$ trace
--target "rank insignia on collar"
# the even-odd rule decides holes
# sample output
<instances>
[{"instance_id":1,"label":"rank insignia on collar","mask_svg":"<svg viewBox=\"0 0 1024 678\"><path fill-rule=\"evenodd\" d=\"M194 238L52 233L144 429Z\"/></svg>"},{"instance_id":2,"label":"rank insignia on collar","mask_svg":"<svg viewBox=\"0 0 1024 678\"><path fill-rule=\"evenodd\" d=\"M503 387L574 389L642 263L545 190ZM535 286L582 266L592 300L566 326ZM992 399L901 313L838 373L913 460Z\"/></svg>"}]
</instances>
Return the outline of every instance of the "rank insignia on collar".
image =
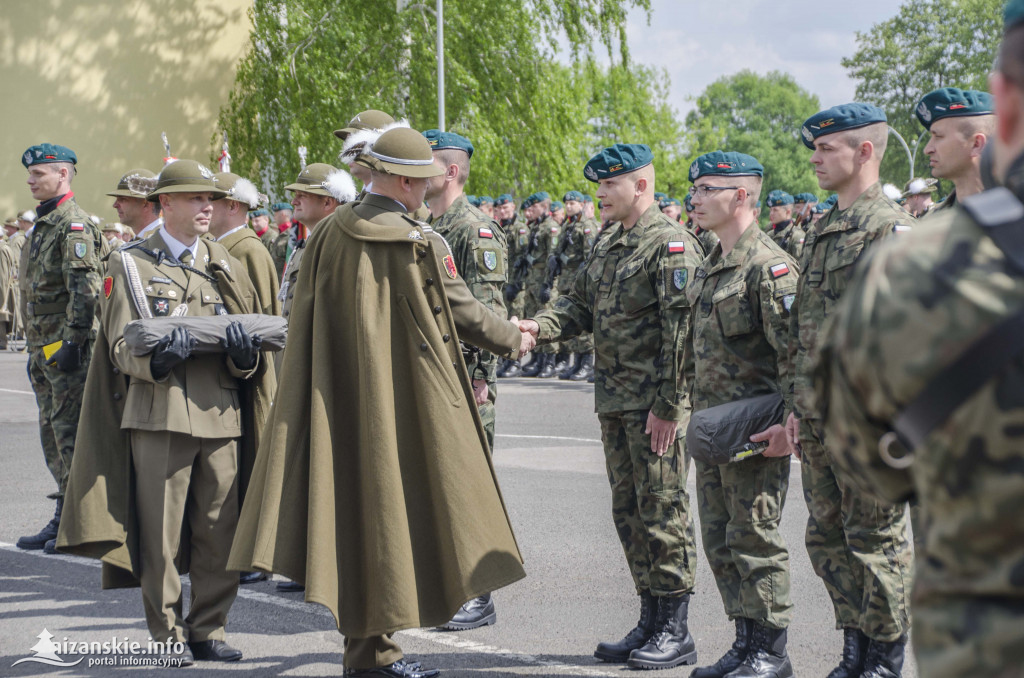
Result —
<instances>
[{"instance_id":1,"label":"rank insignia on collar","mask_svg":"<svg viewBox=\"0 0 1024 678\"><path fill-rule=\"evenodd\" d=\"M223 259L222 258L219 262L224 271L231 273L230 272L230 267L227 261Z\"/></svg>"},{"instance_id":2,"label":"rank insignia on collar","mask_svg":"<svg viewBox=\"0 0 1024 678\"><path fill-rule=\"evenodd\" d=\"M769 268L773 278L778 278L788 274L789 270L788 264L784 263L780 263Z\"/></svg>"},{"instance_id":3,"label":"rank insignia on collar","mask_svg":"<svg viewBox=\"0 0 1024 678\"><path fill-rule=\"evenodd\" d=\"M105 298L109 298L112 292L113 286L113 280L112 276L107 276L104 280L103 286Z\"/></svg>"},{"instance_id":4,"label":"rank insignia on collar","mask_svg":"<svg viewBox=\"0 0 1024 678\"><path fill-rule=\"evenodd\" d=\"M155 316L164 316L168 315L169 308L169 304L168 300L164 299L155 299L153 305L153 311Z\"/></svg>"},{"instance_id":5,"label":"rank insignia on collar","mask_svg":"<svg viewBox=\"0 0 1024 678\"><path fill-rule=\"evenodd\" d=\"M497 266L497 257L496 252L489 250L483 252L483 262L486 268L491 271L495 270Z\"/></svg>"},{"instance_id":6,"label":"rank insignia on collar","mask_svg":"<svg viewBox=\"0 0 1024 678\"><path fill-rule=\"evenodd\" d=\"M74 245L74 252L76 257L80 259L85 258L87 251L87 247L86 243L82 242L76 242Z\"/></svg>"},{"instance_id":7,"label":"rank insignia on collar","mask_svg":"<svg viewBox=\"0 0 1024 678\"><path fill-rule=\"evenodd\" d=\"M455 279L457 276L457 271L455 263L453 257L450 255L446 255L443 259L443 263L447 274L450 278Z\"/></svg>"},{"instance_id":8,"label":"rank insignia on collar","mask_svg":"<svg viewBox=\"0 0 1024 678\"><path fill-rule=\"evenodd\" d=\"M686 284L688 275L687 274L687 270L685 269L675 269L673 272L673 283L677 291L678 290L683 290Z\"/></svg>"}]
</instances>

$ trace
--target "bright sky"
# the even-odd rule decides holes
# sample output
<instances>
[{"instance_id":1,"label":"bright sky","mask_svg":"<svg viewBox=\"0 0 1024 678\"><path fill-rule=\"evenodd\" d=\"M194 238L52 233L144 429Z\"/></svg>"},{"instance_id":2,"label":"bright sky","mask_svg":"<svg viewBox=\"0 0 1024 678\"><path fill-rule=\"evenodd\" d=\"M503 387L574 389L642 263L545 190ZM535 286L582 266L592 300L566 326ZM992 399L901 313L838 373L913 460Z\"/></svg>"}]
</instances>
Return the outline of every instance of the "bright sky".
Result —
<instances>
[{"instance_id":1,"label":"bright sky","mask_svg":"<svg viewBox=\"0 0 1024 678\"><path fill-rule=\"evenodd\" d=\"M901 0L860 0L850 3L815 0L734 0L703 2L692 0L653 0L650 27L639 10L630 14L627 29L628 42L633 59L646 65L667 69L671 82L669 101L682 117L694 106L687 98L696 98L707 85L721 77L747 69L763 74L776 70L787 72L804 88L818 96L824 108L854 100L855 85L841 65L841 58L854 54L856 31L866 32L875 24L896 15Z\"/></svg>"}]
</instances>

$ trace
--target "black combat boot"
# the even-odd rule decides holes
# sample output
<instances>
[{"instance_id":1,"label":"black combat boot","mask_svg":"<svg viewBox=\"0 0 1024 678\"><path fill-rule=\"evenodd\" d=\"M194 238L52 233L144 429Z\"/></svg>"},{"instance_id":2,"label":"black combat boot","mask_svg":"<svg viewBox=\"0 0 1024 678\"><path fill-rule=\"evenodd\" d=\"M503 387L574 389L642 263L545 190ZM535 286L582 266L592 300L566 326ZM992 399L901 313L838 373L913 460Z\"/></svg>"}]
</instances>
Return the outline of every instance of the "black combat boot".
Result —
<instances>
[{"instance_id":1,"label":"black combat boot","mask_svg":"<svg viewBox=\"0 0 1024 678\"><path fill-rule=\"evenodd\" d=\"M629 658L631 652L645 645L653 633L655 620L657 612L657 600L648 591L640 594L641 606L640 617L635 628L630 631L623 639L614 643L600 642L593 656L603 661L610 662L626 662Z\"/></svg>"},{"instance_id":2,"label":"black combat boot","mask_svg":"<svg viewBox=\"0 0 1024 678\"><path fill-rule=\"evenodd\" d=\"M568 379L574 370L574 366L578 360L577 355L572 353L559 353L556 362L555 369L559 379Z\"/></svg>"},{"instance_id":3,"label":"black combat boot","mask_svg":"<svg viewBox=\"0 0 1024 678\"><path fill-rule=\"evenodd\" d=\"M56 539L58 531L63 505L63 497L58 497L56 501L56 507L54 516L38 534L31 536L24 536L19 538L16 543L16 547L27 550L38 550L43 549L48 541Z\"/></svg>"},{"instance_id":4,"label":"black combat boot","mask_svg":"<svg viewBox=\"0 0 1024 678\"><path fill-rule=\"evenodd\" d=\"M870 639L858 629L850 628L844 628L844 642L841 662L826 678L859 678L863 670L865 656Z\"/></svg>"},{"instance_id":5,"label":"black combat boot","mask_svg":"<svg viewBox=\"0 0 1024 678\"><path fill-rule=\"evenodd\" d=\"M792 678L794 674L791 662L786 650L787 634L787 629L772 629L753 622L751 630L747 655L737 669L727 675L727 678Z\"/></svg>"},{"instance_id":6,"label":"black combat boot","mask_svg":"<svg viewBox=\"0 0 1024 678\"><path fill-rule=\"evenodd\" d=\"M731 648L713 665L696 669L691 673L690 678L722 678L727 674L739 667L748 654L751 631L754 622L749 619L740 617L735 619L736 631L736 638Z\"/></svg>"},{"instance_id":7,"label":"black combat boot","mask_svg":"<svg viewBox=\"0 0 1024 678\"><path fill-rule=\"evenodd\" d=\"M904 660L906 636L902 636L897 641L885 642L870 639L865 658L863 671L859 678L900 678Z\"/></svg>"},{"instance_id":8,"label":"black combat boot","mask_svg":"<svg viewBox=\"0 0 1024 678\"><path fill-rule=\"evenodd\" d=\"M543 354L544 362L536 377L545 379L554 377L556 373L555 370L555 364L556 358L555 354Z\"/></svg>"},{"instance_id":9,"label":"black combat boot","mask_svg":"<svg viewBox=\"0 0 1024 678\"><path fill-rule=\"evenodd\" d=\"M490 593L473 599L464 604L449 622L439 627L448 630L469 630L496 623L496 610Z\"/></svg>"},{"instance_id":10,"label":"black combat boot","mask_svg":"<svg viewBox=\"0 0 1024 678\"><path fill-rule=\"evenodd\" d=\"M522 368L521 363L517 360L510 361L503 374L498 375L503 378L512 378L521 376L522 372Z\"/></svg>"},{"instance_id":11,"label":"black combat boot","mask_svg":"<svg viewBox=\"0 0 1024 678\"><path fill-rule=\"evenodd\" d=\"M496 375L498 378L502 378L506 376L506 372L511 365L512 361L508 359L502 358L499 363L498 367L496 371Z\"/></svg>"},{"instance_id":12,"label":"black combat boot","mask_svg":"<svg viewBox=\"0 0 1024 678\"><path fill-rule=\"evenodd\" d=\"M591 381L594 373L594 353L590 353L581 355L576 368L569 378L573 381Z\"/></svg>"},{"instance_id":13,"label":"black combat boot","mask_svg":"<svg viewBox=\"0 0 1024 678\"><path fill-rule=\"evenodd\" d=\"M530 362L526 366L521 368L520 376L525 377L536 377L542 368L546 354L538 353L534 353Z\"/></svg>"},{"instance_id":14,"label":"black combat boot","mask_svg":"<svg viewBox=\"0 0 1024 678\"><path fill-rule=\"evenodd\" d=\"M676 597L659 597L657 614L654 633L645 645L631 653L627 663L630 668L655 669L671 668L683 664L695 664L697 659L695 644L687 628L688 605L690 594Z\"/></svg>"}]
</instances>

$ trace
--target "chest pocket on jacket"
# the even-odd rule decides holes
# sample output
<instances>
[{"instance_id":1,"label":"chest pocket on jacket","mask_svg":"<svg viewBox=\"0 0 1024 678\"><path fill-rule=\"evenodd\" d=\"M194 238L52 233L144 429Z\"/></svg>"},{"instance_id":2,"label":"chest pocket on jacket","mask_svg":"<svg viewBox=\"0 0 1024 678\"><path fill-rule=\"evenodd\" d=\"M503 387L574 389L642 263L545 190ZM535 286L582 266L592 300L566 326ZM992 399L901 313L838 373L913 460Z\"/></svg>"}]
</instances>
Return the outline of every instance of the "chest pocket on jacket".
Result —
<instances>
[{"instance_id":1,"label":"chest pocket on jacket","mask_svg":"<svg viewBox=\"0 0 1024 678\"><path fill-rule=\"evenodd\" d=\"M194 312L190 315L199 315L203 316L218 315L224 315L228 314L224 306L222 298L217 289L211 284L205 282L198 290L192 302L194 304L201 304L202 312Z\"/></svg>"},{"instance_id":2,"label":"chest pocket on jacket","mask_svg":"<svg viewBox=\"0 0 1024 678\"><path fill-rule=\"evenodd\" d=\"M646 273L645 260L641 257L634 257L621 264L616 272L615 279L616 293L621 303L623 311L628 315L634 315L655 304L657 300L656 294Z\"/></svg>"},{"instance_id":3,"label":"chest pocket on jacket","mask_svg":"<svg viewBox=\"0 0 1024 678\"><path fill-rule=\"evenodd\" d=\"M737 337L753 332L757 325L757 320L746 294L747 289L745 281L741 280L725 286L714 293L712 301L723 336L728 337Z\"/></svg>"},{"instance_id":4,"label":"chest pocket on jacket","mask_svg":"<svg viewBox=\"0 0 1024 678\"><path fill-rule=\"evenodd\" d=\"M864 249L865 242L861 233L857 239L841 240L835 248L825 266L828 279L826 283L830 289L836 292L842 292L845 288L854 271L854 266Z\"/></svg>"},{"instance_id":5,"label":"chest pocket on jacket","mask_svg":"<svg viewBox=\"0 0 1024 678\"><path fill-rule=\"evenodd\" d=\"M145 297L150 311L154 317L162 317L169 316L175 309L181 301L181 290L174 286L168 286L152 287L145 291Z\"/></svg>"}]
</instances>

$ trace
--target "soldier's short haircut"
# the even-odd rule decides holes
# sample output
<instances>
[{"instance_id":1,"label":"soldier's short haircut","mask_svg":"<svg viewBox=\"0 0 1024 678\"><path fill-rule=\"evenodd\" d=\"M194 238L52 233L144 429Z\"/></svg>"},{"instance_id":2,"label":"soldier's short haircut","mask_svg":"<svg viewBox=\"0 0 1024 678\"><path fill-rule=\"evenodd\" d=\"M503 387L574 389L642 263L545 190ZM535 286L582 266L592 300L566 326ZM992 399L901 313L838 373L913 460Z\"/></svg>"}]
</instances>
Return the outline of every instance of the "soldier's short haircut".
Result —
<instances>
[{"instance_id":1,"label":"soldier's short haircut","mask_svg":"<svg viewBox=\"0 0 1024 678\"><path fill-rule=\"evenodd\" d=\"M889 133L887 123L881 122L868 125L863 127L845 131L840 133L851 148L856 148L866 141L871 142L874 149L874 154L880 161L883 157L887 146Z\"/></svg>"},{"instance_id":2,"label":"soldier's short haircut","mask_svg":"<svg viewBox=\"0 0 1024 678\"><path fill-rule=\"evenodd\" d=\"M987 138L991 138L995 131L995 115L979 115L977 116L963 116L956 118L956 127L963 137L967 138L979 133L983 134Z\"/></svg>"},{"instance_id":3,"label":"soldier's short haircut","mask_svg":"<svg viewBox=\"0 0 1024 678\"><path fill-rule=\"evenodd\" d=\"M748 195L747 202L752 205L758 201L760 196L763 184L763 178L756 176L738 176L732 180L736 182L734 185L740 186L746 189Z\"/></svg>"},{"instance_id":4,"label":"soldier's short haircut","mask_svg":"<svg viewBox=\"0 0 1024 678\"><path fill-rule=\"evenodd\" d=\"M455 165L459 168L458 183L459 187L465 185L468 180L470 172L470 159L468 154L464 151L456 149L443 149L435 151L436 156L446 168L451 165Z\"/></svg>"}]
</instances>

